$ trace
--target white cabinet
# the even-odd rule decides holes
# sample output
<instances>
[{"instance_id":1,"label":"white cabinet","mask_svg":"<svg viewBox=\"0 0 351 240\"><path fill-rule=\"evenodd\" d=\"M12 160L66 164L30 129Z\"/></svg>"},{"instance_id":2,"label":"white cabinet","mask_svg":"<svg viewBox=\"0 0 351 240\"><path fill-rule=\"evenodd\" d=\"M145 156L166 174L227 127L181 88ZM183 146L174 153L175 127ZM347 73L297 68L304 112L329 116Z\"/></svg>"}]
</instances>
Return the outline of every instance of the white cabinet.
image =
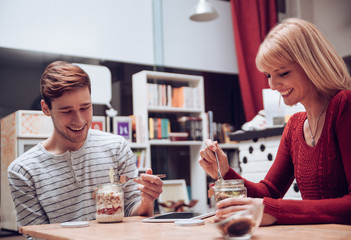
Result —
<instances>
[{"instance_id":1,"label":"white cabinet","mask_svg":"<svg viewBox=\"0 0 351 240\"><path fill-rule=\"evenodd\" d=\"M249 139L251 140L240 141L239 146L239 160L241 171L241 176L253 182L258 182L264 179L265 176L272 165L276 156L278 149L280 141L281 135L275 136L259 138ZM296 183L295 180L284 197L286 199L302 199Z\"/></svg>"},{"instance_id":2,"label":"white cabinet","mask_svg":"<svg viewBox=\"0 0 351 240\"><path fill-rule=\"evenodd\" d=\"M204 85L202 76L169 73L149 71L142 71L133 75L133 114L141 116L142 122L143 135L146 136L146 147L148 150L148 154L146 162L146 167L151 167L151 146L156 146L160 147L165 146L169 147L176 146L189 146L190 155L190 166L191 198L200 200L193 210L208 210L207 199L207 190L206 175L204 171L198 163L200 150L204 145L204 140L209 136L206 130L208 125L204 110ZM201 140L181 141L172 141L168 138L158 139L156 138L150 139L149 118L160 116L164 117L166 114L168 118L176 118L180 116L184 116L198 118L202 119L200 128L202 128L201 136ZM190 88L189 94L193 91L192 103L184 103L175 107L174 101L178 101L168 93L173 92L170 90L153 91L149 84L155 84L159 87L164 84L166 89L183 88ZM168 96L169 102L160 99ZM154 101L149 98L155 98L160 101ZM159 94L162 92L167 95ZM171 125L171 131L174 126Z\"/></svg>"}]
</instances>

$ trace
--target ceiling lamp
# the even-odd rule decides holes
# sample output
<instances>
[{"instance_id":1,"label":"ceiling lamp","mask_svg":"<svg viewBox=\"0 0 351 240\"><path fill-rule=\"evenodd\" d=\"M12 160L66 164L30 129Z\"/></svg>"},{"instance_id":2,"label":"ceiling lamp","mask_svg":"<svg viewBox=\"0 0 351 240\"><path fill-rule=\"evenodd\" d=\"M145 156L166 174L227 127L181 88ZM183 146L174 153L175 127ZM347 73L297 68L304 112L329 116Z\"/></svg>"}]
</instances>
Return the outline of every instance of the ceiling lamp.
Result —
<instances>
[{"instance_id":1,"label":"ceiling lamp","mask_svg":"<svg viewBox=\"0 0 351 240\"><path fill-rule=\"evenodd\" d=\"M209 0L199 0L199 1L195 7L193 9L189 18L194 21L209 21L217 18L218 16L218 14L215 8L213 8L211 4L207 1Z\"/></svg>"}]
</instances>

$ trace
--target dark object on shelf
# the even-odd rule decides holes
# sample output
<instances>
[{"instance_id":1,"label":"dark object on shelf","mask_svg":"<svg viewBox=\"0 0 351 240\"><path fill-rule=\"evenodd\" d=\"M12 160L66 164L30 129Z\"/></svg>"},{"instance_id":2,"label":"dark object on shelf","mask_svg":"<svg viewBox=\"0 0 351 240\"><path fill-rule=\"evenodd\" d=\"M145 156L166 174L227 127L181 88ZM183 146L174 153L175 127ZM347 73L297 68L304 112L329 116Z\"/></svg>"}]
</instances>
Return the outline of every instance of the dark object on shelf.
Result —
<instances>
[{"instance_id":1,"label":"dark object on shelf","mask_svg":"<svg viewBox=\"0 0 351 240\"><path fill-rule=\"evenodd\" d=\"M171 141L187 141L189 136L190 135L186 132L170 132L168 135Z\"/></svg>"},{"instance_id":2,"label":"dark object on shelf","mask_svg":"<svg viewBox=\"0 0 351 240\"><path fill-rule=\"evenodd\" d=\"M251 131L243 131L241 130L230 133L228 133L229 136L231 141L241 141L253 139L263 138L281 135L283 131L285 126L281 127L271 128L268 128L263 130Z\"/></svg>"}]
</instances>

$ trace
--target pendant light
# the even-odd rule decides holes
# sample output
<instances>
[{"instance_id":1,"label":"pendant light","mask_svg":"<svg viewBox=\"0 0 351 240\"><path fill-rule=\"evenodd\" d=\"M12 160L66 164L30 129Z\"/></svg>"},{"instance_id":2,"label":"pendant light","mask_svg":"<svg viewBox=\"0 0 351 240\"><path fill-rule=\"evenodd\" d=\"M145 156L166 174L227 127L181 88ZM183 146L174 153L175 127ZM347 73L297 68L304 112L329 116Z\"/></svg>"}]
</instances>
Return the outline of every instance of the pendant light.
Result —
<instances>
[{"instance_id":1,"label":"pendant light","mask_svg":"<svg viewBox=\"0 0 351 240\"><path fill-rule=\"evenodd\" d=\"M194 21L209 21L217 18L218 16L218 14L215 8L213 8L211 4L207 1L209 0L199 0L199 1L195 7L193 9L189 18Z\"/></svg>"}]
</instances>

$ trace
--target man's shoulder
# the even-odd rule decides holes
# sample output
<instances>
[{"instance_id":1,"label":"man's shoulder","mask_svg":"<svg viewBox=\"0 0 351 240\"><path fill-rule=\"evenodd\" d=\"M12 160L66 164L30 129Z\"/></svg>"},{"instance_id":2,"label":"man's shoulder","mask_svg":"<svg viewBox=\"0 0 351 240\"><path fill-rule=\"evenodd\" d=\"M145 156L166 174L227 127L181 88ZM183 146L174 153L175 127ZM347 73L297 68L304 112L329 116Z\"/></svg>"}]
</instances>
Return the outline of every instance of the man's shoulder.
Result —
<instances>
[{"instance_id":1,"label":"man's shoulder","mask_svg":"<svg viewBox=\"0 0 351 240\"><path fill-rule=\"evenodd\" d=\"M42 159L43 152L39 145L40 144L38 144L27 151L21 155L17 157L14 161L12 161L8 169L10 169L18 167L23 168L21 167L27 166L32 163L40 161L41 157Z\"/></svg>"},{"instance_id":2,"label":"man's shoulder","mask_svg":"<svg viewBox=\"0 0 351 240\"><path fill-rule=\"evenodd\" d=\"M93 145L112 146L112 145L116 147L120 146L125 145L127 144L125 138L124 138L121 136L114 134L97 130L91 129L89 135L90 133L89 141L89 145L93 144Z\"/></svg>"},{"instance_id":3,"label":"man's shoulder","mask_svg":"<svg viewBox=\"0 0 351 240\"><path fill-rule=\"evenodd\" d=\"M107 132L102 131L93 129L90 129L90 138L93 139L107 139L116 140L120 142L126 140L121 136Z\"/></svg>"}]
</instances>

